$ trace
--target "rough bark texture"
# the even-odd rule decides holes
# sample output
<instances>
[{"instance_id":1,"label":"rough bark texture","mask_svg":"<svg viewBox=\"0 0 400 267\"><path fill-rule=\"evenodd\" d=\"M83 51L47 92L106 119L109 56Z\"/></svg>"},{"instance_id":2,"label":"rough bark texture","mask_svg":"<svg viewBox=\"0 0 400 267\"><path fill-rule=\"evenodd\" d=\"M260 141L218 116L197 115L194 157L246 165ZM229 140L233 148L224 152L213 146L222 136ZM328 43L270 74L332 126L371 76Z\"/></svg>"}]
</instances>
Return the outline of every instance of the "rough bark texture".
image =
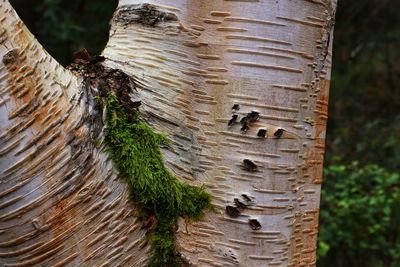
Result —
<instances>
[{"instance_id":1,"label":"rough bark texture","mask_svg":"<svg viewBox=\"0 0 400 267\"><path fill-rule=\"evenodd\" d=\"M172 142L172 149L163 149L165 162L175 176L192 185L204 185L212 195L216 211L209 212L201 222L181 222L177 234L179 251L187 261L196 266L314 266L318 225L319 195L321 182L327 109L333 23L336 1L332 0L164 0L150 1L120 0L119 8L114 15L109 42L103 53L106 67L123 71L143 85L131 101L142 100L141 112L156 129L167 134ZM0 266L144 266L148 259L148 242L141 222L135 217L126 186L118 176L106 154L102 131L96 120L99 116L81 78L64 69L48 55L27 30L7 1L0 0Z\"/></svg>"}]
</instances>

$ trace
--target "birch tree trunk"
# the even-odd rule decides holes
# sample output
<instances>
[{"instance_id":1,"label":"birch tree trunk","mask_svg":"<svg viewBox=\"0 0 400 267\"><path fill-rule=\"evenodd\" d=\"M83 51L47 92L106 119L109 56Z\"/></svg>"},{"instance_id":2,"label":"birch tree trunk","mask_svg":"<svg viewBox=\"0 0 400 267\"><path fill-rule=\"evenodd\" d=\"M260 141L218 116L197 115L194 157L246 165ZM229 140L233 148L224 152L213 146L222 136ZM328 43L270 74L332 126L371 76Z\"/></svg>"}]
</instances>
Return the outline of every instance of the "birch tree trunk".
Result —
<instances>
[{"instance_id":1,"label":"birch tree trunk","mask_svg":"<svg viewBox=\"0 0 400 267\"><path fill-rule=\"evenodd\" d=\"M186 183L205 187L210 194L216 209L207 213L201 221L192 222L181 220L176 233L179 253L193 266L315 266L320 186L321 182L331 63L332 34L336 0L121 0L113 18L109 41L103 52L105 67L123 71L142 85L132 98L142 100L141 112L155 129L166 134L172 141L171 149L163 149L164 160L170 171ZM0 0L0 266L145 266L148 260L149 242L141 221L136 217L127 187L109 159L103 139L102 127L95 118L93 101L85 90L84 78L65 69L49 56L29 32L6 0ZM99 145L93 145L94 137L101 141Z\"/></svg>"}]
</instances>

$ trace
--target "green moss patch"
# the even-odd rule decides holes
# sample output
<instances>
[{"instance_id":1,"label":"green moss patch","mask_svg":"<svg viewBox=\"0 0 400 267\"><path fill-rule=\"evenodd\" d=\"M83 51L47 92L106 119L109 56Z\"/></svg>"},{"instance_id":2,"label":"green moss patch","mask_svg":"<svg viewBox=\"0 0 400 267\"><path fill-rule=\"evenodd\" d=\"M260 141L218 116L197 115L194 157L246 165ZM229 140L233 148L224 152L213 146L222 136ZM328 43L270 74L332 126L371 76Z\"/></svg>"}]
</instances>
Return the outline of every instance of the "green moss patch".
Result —
<instances>
[{"instance_id":1,"label":"green moss patch","mask_svg":"<svg viewBox=\"0 0 400 267\"><path fill-rule=\"evenodd\" d=\"M144 220L156 219L151 236L151 254L149 266L179 266L183 263L176 250L175 235L178 217L182 217L186 219L197 219L201 217L205 209L211 209L210 195L201 188L184 184L168 171L163 161L160 145L168 145L168 139L163 135L154 131L141 117L137 109L126 109L111 92L101 100L106 108L106 122L105 139L111 156L122 177L126 179L130 189L132 201L140 208L140 214Z\"/></svg>"},{"instance_id":2,"label":"green moss patch","mask_svg":"<svg viewBox=\"0 0 400 267\"><path fill-rule=\"evenodd\" d=\"M75 63L68 67L72 72L83 77L87 95L95 109L91 112L87 111L86 118L90 122L93 144L99 146L98 138L99 127L94 126L102 124L102 110L106 108L105 125L105 142L112 159L120 174L126 181L129 186L131 199L138 208L144 227L148 229L151 246L149 267L168 267L181 266L185 264L176 249L175 234L179 217L189 220L200 219L206 209L212 209L210 195L202 188L188 185L182 182L168 171L164 164L160 146L169 146L169 140L165 135L155 132L140 115L139 111L140 101L132 101L131 96L141 85L133 78L119 70L106 67L103 63L106 58L99 56L91 57L86 49L75 54Z\"/></svg>"}]
</instances>

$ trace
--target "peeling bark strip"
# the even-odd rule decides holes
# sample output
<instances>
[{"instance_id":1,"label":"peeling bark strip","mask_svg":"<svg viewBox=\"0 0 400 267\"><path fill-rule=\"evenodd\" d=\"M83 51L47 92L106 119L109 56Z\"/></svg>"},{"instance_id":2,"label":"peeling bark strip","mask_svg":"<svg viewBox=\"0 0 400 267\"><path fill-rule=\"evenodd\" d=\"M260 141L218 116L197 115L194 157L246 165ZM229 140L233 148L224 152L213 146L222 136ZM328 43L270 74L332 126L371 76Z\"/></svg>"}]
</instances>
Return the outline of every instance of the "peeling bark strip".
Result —
<instances>
[{"instance_id":1,"label":"peeling bark strip","mask_svg":"<svg viewBox=\"0 0 400 267\"><path fill-rule=\"evenodd\" d=\"M156 26L158 23L172 21L177 21L178 17L173 13L159 10L156 6L149 4L139 4L135 5L131 5L119 7L115 13L113 17L113 22L121 23L125 25L130 24L137 23L148 26Z\"/></svg>"}]
</instances>

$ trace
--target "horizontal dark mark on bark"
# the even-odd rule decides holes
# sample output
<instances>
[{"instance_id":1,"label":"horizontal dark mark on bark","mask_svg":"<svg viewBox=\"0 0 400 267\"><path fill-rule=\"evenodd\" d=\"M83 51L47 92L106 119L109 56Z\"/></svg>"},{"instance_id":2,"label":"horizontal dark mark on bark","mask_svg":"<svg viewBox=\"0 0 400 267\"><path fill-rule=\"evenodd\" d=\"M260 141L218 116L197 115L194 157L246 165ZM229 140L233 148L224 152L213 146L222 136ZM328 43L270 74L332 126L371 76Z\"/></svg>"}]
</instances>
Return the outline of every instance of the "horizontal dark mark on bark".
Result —
<instances>
[{"instance_id":1,"label":"horizontal dark mark on bark","mask_svg":"<svg viewBox=\"0 0 400 267\"><path fill-rule=\"evenodd\" d=\"M138 4L134 5L129 5L120 7L114 14L113 21L117 23L121 23L125 25L136 23L138 23L146 26L150 26L155 27L158 23L163 22L174 21L178 21L178 17L173 13L159 10L156 6L149 4Z\"/></svg>"}]
</instances>

